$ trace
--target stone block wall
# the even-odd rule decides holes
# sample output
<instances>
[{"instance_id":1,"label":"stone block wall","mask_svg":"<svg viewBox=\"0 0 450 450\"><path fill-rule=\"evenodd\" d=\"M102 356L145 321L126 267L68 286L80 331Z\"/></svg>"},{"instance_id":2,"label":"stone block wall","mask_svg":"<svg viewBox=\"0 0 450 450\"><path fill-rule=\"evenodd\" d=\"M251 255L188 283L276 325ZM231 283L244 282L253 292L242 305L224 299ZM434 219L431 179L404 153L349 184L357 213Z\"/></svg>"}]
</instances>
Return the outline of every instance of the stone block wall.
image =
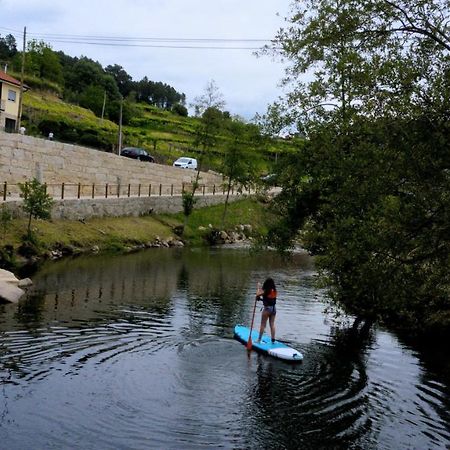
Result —
<instances>
[{"instance_id":1,"label":"stone block wall","mask_svg":"<svg viewBox=\"0 0 450 450\"><path fill-rule=\"evenodd\" d=\"M0 184L7 182L13 191L16 184L36 177L41 182L47 183L50 195L58 195L62 183L74 186L79 183L83 184L85 190L90 190L90 186L94 184L99 187L108 184L116 186L139 185L145 186L172 185L177 186L179 191L182 183L191 183L195 177L195 172L190 170L152 163L138 161L94 149L16 134L5 133L0 131ZM202 172L200 184L219 186L222 182L222 178L219 174ZM82 195L90 195L83 191Z\"/></svg>"},{"instance_id":2,"label":"stone block wall","mask_svg":"<svg viewBox=\"0 0 450 450\"><path fill-rule=\"evenodd\" d=\"M55 200L51 214L52 219L80 220L101 217L137 216L155 213L174 213L182 211L182 196L153 196L151 197L134 197L128 198L124 197L118 198L75 199ZM218 194L216 195L196 195L197 200L196 207L205 207L224 203L226 195ZM2 204L8 208L14 217L26 217L21 206L21 200L3 202ZM240 195L230 196L229 201L231 202L244 198Z\"/></svg>"}]
</instances>

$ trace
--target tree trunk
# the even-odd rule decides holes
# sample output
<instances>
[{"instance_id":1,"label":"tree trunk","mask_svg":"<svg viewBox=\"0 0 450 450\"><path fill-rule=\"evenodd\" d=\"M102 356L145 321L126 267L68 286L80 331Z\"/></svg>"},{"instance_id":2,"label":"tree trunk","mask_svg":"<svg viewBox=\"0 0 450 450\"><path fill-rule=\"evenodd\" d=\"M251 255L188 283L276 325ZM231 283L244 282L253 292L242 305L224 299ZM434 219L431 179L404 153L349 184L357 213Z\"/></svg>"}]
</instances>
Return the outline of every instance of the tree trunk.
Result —
<instances>
[{"instance_id":1,"label":"tree trunk","mask_svg":"<svg viewBox=\"0 0 450 450\"><path fill-rule=\"evenodd\" d=\"M224 211L223 211L221 227L223 229L224 227L225 219L228 205L229 197L231 189L231 178L229 178L227 194L224 206Z\"/></svg>"}]
</instances>

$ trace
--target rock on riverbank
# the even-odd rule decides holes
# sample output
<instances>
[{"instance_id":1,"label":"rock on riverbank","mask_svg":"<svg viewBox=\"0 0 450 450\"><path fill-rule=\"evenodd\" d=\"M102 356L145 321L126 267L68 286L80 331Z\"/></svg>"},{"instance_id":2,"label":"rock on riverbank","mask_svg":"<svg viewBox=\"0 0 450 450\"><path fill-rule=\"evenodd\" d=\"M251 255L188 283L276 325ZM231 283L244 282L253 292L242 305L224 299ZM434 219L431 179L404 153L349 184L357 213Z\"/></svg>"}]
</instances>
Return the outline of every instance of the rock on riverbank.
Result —
<instances>
[{"instance_id":1,"label":"rock on riverbank","mask_svg":"<svg viewBox=\"0 0 450 450\"><path fill-rule=\"evenodd\" d=\"M12 273L3 269L0 269L0 298L8 302L12 303L16 303L25 292L22 288L33 284L29 278L20 280Z\"/></svg>"},{"instance_id":2,"label":"rock on riverbank","mask_svg":"<svg viewBox=\"0 0 450 450\"><path fill-rule=\"evenodd\" d=\"M207 228L202 226L201 225L198 229L203 235L206 241L207 241L212 245L235 244L249 244L252 240L252 236L253 230L252 226L248 224L244 225L237 225L234 230L229 230L227 231L214 228L210 223Z\"/></svg>"}]
</instances>

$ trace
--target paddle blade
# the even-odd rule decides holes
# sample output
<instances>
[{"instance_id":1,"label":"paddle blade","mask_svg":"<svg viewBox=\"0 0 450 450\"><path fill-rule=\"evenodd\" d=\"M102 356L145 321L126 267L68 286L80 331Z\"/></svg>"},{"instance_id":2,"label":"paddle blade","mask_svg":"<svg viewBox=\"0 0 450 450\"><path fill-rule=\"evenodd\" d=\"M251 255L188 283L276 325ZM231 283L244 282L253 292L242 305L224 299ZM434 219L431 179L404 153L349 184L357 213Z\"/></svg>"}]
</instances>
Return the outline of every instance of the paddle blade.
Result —
<instances>
[{"instance_id":1,"label":"paddle blade","mask_svg":"<svg viewBox=\"0 0 450 450\"><path fill-rule=\"evenodd\" d=\"M252 340L250 335L247 343L247 350L249 350L249 352L252 348Z\"/></svg>"}]
</instances>

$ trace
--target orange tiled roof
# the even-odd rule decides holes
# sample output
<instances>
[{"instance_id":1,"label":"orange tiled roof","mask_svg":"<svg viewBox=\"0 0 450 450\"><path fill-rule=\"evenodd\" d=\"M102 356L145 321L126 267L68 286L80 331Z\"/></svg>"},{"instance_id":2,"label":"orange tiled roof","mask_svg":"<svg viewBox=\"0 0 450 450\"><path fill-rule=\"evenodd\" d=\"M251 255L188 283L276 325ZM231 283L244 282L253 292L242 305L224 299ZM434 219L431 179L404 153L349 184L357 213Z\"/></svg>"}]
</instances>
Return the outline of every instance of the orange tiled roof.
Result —
<instances>
[{"instance_id":1,"label":"orange tiled roof","mask_svg":"<svg viewBox=\"0 0 450 450\"><path fill-rule=\"evenodd\" d=\"M0 81L4 81L17 86L20 86L20 81L19 81L6 73L0 70Z\"/></svg>"}]
</instances>

